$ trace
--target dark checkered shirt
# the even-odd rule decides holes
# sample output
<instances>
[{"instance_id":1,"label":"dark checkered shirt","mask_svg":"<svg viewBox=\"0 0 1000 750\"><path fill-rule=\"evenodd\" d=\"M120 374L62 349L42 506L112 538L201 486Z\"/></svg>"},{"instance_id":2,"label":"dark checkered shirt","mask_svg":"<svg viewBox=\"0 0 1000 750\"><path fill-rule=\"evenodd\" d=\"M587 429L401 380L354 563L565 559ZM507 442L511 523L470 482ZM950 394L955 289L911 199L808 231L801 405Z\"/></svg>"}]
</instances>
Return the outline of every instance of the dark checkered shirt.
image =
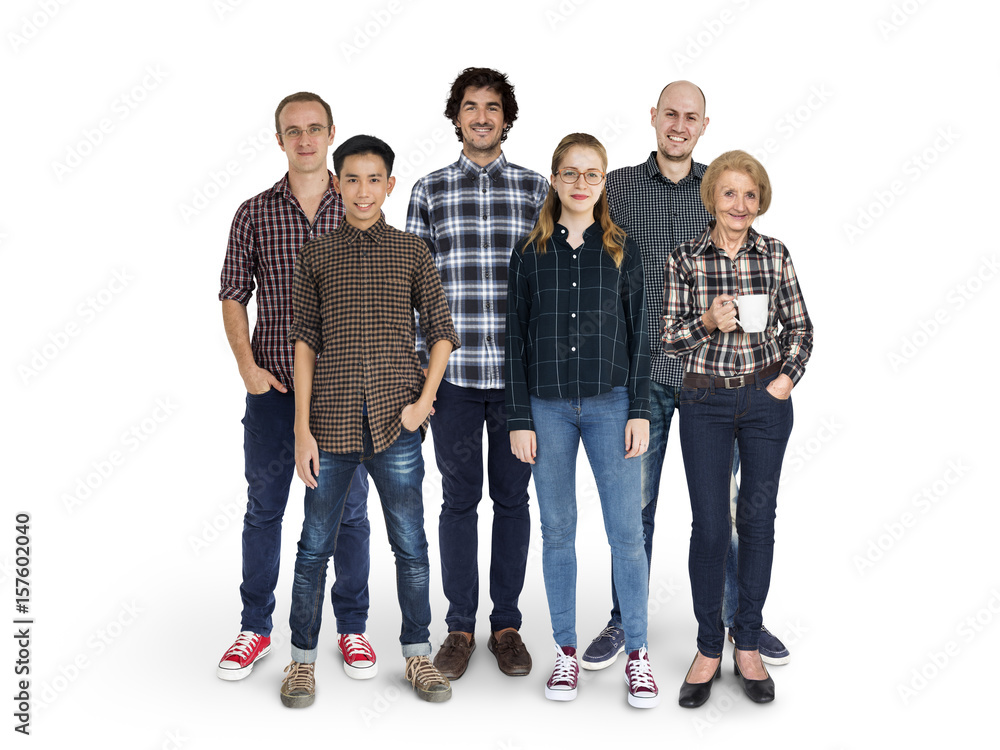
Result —
<instances>
[{"instance_id":1,"label":"dark checkered shirt","mask_svg":"<svg viewBox=\"0 0 1000 750\"><path fill-rule=\"evenodd\" d=\"M477 166L462 152L458 162L424 176L414 186L409 204L407 230L423 238L430 248L448 300L462 349L451 356L445 376L447 381L457 386L484 389L503 389L503 369L508 260L514 244L532 230L548 189L548 181L539 174L508 162L503 154L486 167ZM424 348L418 336L418 348Z\"/></svg>"},{"instance_id":2,"label":"dark checkered shirt","mask_svg":"<svg viewBox=\"0 0 1000 750\"><path fill-rule=\"evenodd\" d=\"M362 451L362 409L365 404L376 454L390 447L400 434L402 409L419 398L425 381L415 349L414 308L420 313L428 346L444 338L459 346L443 290L424 241L387 225L383 217L365 232L345 222L337 230L302 246L296 263L292 290L293 320L288 335L289 341L302 340L319 354L314 375L309 424L320 449L341 454Z\"/></svg>"},{"instance_id":3,"label":"dark checkered shirt","mask_svg":"<svg viewBox=\"0 0 1000 750\"><path fill-rule=\"evenodd\" d=\"M709 228L693 241L683 243L671 253L666 269L663 347L675 356L684 358L686 371L721 376L732 376L756 372L776 362L783 362L781 371L797 383L802 376L812 350L813 330L788 251L781 241L760 234L751 228L734 261L712 243ZM715 297L722 295L767 294L770 298L767 328L761 333L745 333L738 326L734 332L724 333L717 329L709 335L701 319Z\"/></svg>"},{"instance_id":4,"label":"dark checkered shirt","mask_svg":"<svg viewBox=\"0 0 1000 750\"><path fill-rule=\"evenodd\" d=\"M660 173L654 150L646 162L640 165L613 170L607 176L606 188L612 220L627 231L641 251L645 277L648 336L653 345L651 356L651 380L663 385L680 387L683 373L679 360L668 358L657 344L662 335L662 313L665 265L670 251L682 242L695 238L702 232L711 218L700 198L701 179L706 167L699 163L693 163L690 173L678 183L674 183Z\"/></svg>"},{"instance_id":5,"label":"dark checkered shirt","mask_svg":"<svg viewBox=\"0 0 1000 750\"><path fill-rule=\"evenodd\" d=\"M637 246L627 239L620 269L602 247L603 233L596 222L584 232L584 245L574 250L566 240L566 229L558 224L544 254L535 253L534 244L522 252L523 242L518 243L510 258L508 303L505 395L508 430L533 429L529 395L545 398L574 398L600 395L617 386L627 386L630 398L629 418L649 419L649 341L646 332L642 262Z\"/></svg>"},{"instance_id":6,"label":"dark checkered shirt","mask_svg":"<svg viewBox=\"0 0 1000 750\"><path fill-rule=\"evenodd\" d=\"M221 277L220 300L235 300L246 306L251 300L256 280L257 290L257 318L253 330L251 343L255 364L271 372L286 388L293 388L293 348L287 337L292 315L291 289L294 264L299 249L307 241L321 236L339 227L345 212L343 202L332 186L332 178L311 225L291 191L287 174L272 187L245 202L238 208L233 220Z\"/></svg>"}]
</instances>

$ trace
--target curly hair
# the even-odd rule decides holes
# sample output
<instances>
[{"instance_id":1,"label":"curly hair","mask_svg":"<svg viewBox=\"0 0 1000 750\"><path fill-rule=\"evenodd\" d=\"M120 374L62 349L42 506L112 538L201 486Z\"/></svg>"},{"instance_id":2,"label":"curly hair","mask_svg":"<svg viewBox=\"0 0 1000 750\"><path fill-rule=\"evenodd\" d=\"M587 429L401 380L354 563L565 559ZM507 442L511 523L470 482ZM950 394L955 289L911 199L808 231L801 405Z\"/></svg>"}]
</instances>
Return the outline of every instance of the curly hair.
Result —
<instances>
[{"instance_id":1,"label":"curly hair","mask_svg":"<svg viewBox=\"0 0 1000 750\"><path fill-rule=\"evenodd\" d=\"M501 136L501 142L505 141L509 130L517 118L518 108L514 92L514 87L509 81L506 75L490 68L477 68L471 67L465 69L453 82L444 112L445 117L453 123L457 120L462 102L467 88L491 88L500 95L503 114L506 125ZM456 125L455 129L458 140L462 141L461 129Z\"/></svg>"}]
</instances>

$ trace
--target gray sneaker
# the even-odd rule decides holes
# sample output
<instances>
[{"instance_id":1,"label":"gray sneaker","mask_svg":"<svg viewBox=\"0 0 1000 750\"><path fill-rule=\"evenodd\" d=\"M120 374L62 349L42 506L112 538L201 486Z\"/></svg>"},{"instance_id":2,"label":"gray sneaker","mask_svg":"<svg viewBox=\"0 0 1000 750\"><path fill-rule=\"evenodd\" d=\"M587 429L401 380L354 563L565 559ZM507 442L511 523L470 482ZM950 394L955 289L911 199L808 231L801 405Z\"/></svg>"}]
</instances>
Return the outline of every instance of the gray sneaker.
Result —
<instances>
[{"instance_id":1,"label":"gray sneaker","mask_svg":"<svg viewBox=\"0 0 1000 750\"><path fill-rule=\"evenodd\" d=\"M592 642L585 651L580 662L581 667L586 670L600 670L611 666L615 661L618 655L624 651L625 643L625 637L623 628L609 624Z\"/></svg>"},{"instance_id":2,"label":"gray sneaker","mask_svg":"<svg viewBox=\"0 0 1000 750\"><path fill-rule=\"evenodd\" d=\"M405 679L410 682L419 698L431 702L442 702L451 698L452 690L447 678L443 676L433 664L428 656L415 656L406 658Z\"/></svg>"},{"instance_id":3,"label":"gray sneaker","mask_svg":"<svg viewBox=\"0 0 1000 750\"><path fill-rule=\"evenodd\" d=\"M284 670L287 674L281 686L281 701L286 707L295 708L307 707L314 702L315 692L314 663L301 663L293 661Z\"/></svg>"}]
</instances>

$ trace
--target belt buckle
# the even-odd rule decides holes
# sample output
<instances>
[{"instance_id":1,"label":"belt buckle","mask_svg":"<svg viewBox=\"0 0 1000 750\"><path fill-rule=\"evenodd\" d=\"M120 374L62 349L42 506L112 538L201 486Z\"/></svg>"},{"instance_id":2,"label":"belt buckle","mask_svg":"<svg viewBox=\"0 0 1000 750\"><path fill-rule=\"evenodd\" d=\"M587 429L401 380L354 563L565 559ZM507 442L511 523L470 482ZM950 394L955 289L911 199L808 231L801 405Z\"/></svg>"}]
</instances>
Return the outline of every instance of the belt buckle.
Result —
<instances>
[{"instance_id":1,"label":"belt buckle","mask_svg":"<svg viewBox=\"0 0 1000 750\"><path fill-rule=\"evenodd\" d=\"M724 378L724 389L730 389L742 387L745 385L745 378L744 374L739 376L729 377ZM739 381L734 385L730 384L730 381Z\"/></svg>"}]
</instances>

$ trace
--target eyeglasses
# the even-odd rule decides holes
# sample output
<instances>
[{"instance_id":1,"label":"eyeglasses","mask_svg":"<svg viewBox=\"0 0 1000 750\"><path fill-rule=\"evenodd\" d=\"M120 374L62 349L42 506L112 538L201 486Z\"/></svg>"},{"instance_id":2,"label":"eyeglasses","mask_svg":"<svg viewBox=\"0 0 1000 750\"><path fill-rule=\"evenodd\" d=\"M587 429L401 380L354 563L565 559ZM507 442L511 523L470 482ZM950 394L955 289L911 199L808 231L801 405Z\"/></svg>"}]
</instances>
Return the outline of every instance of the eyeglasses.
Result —
<instances>
[{"instance_id":1,"label":"eyeglasses","mask_svg":"<svg viewBox=\"0 0 1000 750\"><path fill-rule=\"evenodd\" d=\"M605 179L605 173L599 170L589 170L582 172L574 167L568 167L558 171L558 174L563 182L571 184L576 182L582 173L587 184L594 185L600 184Z\"/></svg>"},{"instance_id":2,"label":"eyeglasses","mask_svg":"<svg viewBox=\"0 0 1000 750\"><path fill-rule=\"evenodd\" d=\"M292 140L300 138L305 134L307 134L312 137L316 137L330 130L330 126L313 125L304 130L297 128L289 128L281 134L285 137Z\"/></svg>"}]
</instances>

